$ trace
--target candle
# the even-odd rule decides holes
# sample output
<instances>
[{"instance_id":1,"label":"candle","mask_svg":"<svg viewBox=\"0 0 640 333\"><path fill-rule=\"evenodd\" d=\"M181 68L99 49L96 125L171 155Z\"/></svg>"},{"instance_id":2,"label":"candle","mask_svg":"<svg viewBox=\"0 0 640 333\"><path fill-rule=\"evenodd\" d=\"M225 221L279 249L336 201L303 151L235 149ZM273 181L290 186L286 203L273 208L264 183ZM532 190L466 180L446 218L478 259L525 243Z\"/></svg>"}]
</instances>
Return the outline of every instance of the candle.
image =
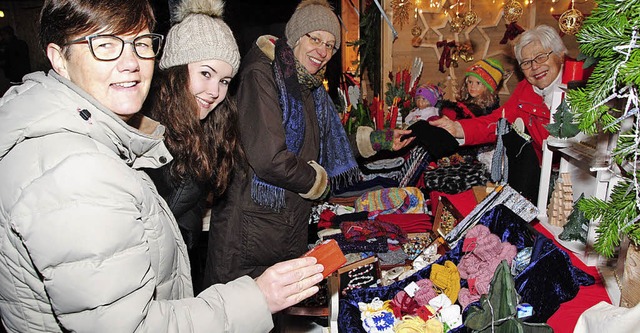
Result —
<instances>
[{"instance_id":1,"label":"candle","mask_svg":"<svg viewBox=\"0 0 640 333\"><path fill-rule=\"evenodd\" d=\"M593 70L593 66L586 69L583 69L584 61L580 61L567 57L564 62L564 66L562 78L562 82L566 84L573 81L586 81Z\"/></svg>"}]
</instances>

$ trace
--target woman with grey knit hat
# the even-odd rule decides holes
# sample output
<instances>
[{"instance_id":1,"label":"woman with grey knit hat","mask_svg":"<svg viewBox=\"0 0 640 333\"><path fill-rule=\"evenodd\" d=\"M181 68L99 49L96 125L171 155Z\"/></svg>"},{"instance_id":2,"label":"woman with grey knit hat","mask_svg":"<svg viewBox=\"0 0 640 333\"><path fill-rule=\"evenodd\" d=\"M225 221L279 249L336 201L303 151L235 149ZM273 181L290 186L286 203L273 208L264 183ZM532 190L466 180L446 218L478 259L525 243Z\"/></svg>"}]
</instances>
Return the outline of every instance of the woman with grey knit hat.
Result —
<instances>
[{"instance_id":1,"label":"woman with grey knit hat","mask_svg":"<svg viewBox=\"0 0 640 333\"><path fill-rule=\"evenodd\" d=\"M163 54L159 64L160 70L154 79L150 96L145 107L148 115L166 126L165 143L173 157L172 161L161 169L147 170L159 192L167 202L178 223L189 252L195 294L203 290L201 282L206 251L199 246L199 237L202 233L207 195L212 191L216 197L224 193L235 161L242 157L237 134L237 109L227 96L230 82L237 72L240 62L238 47L231 31L221 17L223 10L223 2L219 0L182 0L173 19L174 23L167 36ZM268 310L279 311L281 305L293 305L293 299L301 300L318 291L316 285L323 277L315 274L318 268L314 261L297 260L279 264L258 278L249 286L237 287L234 280L225 288L236 288L236 300L223 300L224 305L240 301L254 302L257 297L267 301ZM302 291L288 285L293 281L297 282L301 277L305 278ZM287 290L290 295L281 295L276 292ZM282 298L294 294L290 302ZM239 309L227 308L223 311L236 311Z\"/></svg>"},{"instance_id":2,"label":"woman with grey knit hat","mask_svg":"<svg viewBox=\"0 0 640 333\"><path fill-rule=\"evenodd\" d=\"M258 276L269 266L279 261L300 256L308 249L308 221L313 202L327 197L332 189L358 181L358 171L353 152L333 104L322 84L327 63L341 46L341 29L339 20L326 0L302 0L286 25L285 37L260 36L244 60L237 97L240 137L248 165L236 169L226 194L214 203L209 236L209 253L205 274L205 284L226 282L243 275ZM372 155L383 146L399 149L409 142L398 140L403 132L376 133L378 140L373 140L373 130L364 128L358 135L358 150L364 157Z\"/></svg>"}]
</instances>

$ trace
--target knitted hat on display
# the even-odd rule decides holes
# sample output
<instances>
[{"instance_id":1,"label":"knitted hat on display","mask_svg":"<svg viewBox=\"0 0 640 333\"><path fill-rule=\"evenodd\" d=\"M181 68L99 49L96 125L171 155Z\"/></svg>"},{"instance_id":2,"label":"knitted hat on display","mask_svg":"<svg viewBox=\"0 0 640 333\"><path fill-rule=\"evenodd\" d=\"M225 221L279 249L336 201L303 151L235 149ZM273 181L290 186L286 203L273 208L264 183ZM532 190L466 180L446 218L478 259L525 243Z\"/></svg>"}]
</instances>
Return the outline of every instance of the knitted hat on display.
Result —
<instances>
[{"instance_id":1,"label":"knitted hat on display","mask_svg":"<svg viewBox=\"0 0 640 333\"><path fill-rule=\"evenodd\" d=\"M457 300L459 292L461 288L460 281L460 275L456 266L452 261L448 260L443 265L437 264L433 264L431 270L429 279L434 283L432 284L440 290L453 302Z\"/></svg>"},{"instance_id":2,"label":"knitted hat on display","mask_svg":"<svg viewBox=\"0 0 640 333\"><path fill-rule=\"evenodd\" d=\"M341 41L341 31L339 21L332 8L326 0L302 0L289 20L286 25L285 35L289 46L293 48L298 40L306 34L315 31L325 31L331 33L335 38L335 45L339 48Z\"/></svg>"},{"instance_id":3,"label":"knitted hat on display","mask_svg":"<svg viewBox=\"0 0 640 333\"><path fill-rule=\"evenodd\" d=\"M504 72L501 62L495 59L489 58L477 62L466 70L465 77L469 76L473 76L479 79L482 84L488 88L492 94L497 88L502 79Z\"/></svg>"},{"instance_id":4,"label":"knitted hat on display","mask_svg":"<svg viewBox=\"0 0 640 333\"><path fill-rule=\"evenodd\" d=\"M429 102L431 106L435 106L437 102L441 99L442 93L439 87L432 84L428 84L419 86L416 91L415 96L421 96Z\"/></svg>"},{"instance_id":5,"label":"knitted hat on display","mask_svg":"<svg viewBox=\"0 0 640 333\"><path fill-rule=\"evenodd\" d=\"M237 73L240 62L240 56L237 44L232 32L228 26L221 18L224 4L222 0L183 0L177 9L174 20L177 23L172 26L167 36L163 54L159 64L161 69L207 60L219 60L228 63L233 69L232 76Z\"/></svg>"}]
</instances>

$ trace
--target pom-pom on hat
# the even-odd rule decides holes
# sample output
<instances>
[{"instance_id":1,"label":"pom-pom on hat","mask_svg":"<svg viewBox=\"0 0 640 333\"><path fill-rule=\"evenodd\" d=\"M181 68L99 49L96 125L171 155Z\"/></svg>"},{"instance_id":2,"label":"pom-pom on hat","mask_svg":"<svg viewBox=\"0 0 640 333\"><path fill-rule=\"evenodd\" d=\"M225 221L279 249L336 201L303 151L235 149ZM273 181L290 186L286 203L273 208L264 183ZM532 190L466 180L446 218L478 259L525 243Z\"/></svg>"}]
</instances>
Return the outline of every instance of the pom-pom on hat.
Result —
<instances>
[{"instance_id":1,"label":"pom-pom on hat","mask_svg":"<svg viewBox=\"0 0 640 333\"><path fill-rule=\"evenodd\" d=\"M229 27L221 18L224 4L223 0L183 0L177 9L174 19L175 23L168 33L162 57L159 63L161 69L207 60L221 60L231 65L234 77L238 70L240 62L240 55L236 41Z\"/></svg>"},{"instance_id":2,"label":"pom-pom on hat","mask_svg":"<svg viewBox=\"0 0 640 333\"><path fill-rule=\"evenodd\" d=\"M339 48L341 41L341 33L340 24L337 17L333 11L333 9L326 0L302 0L290 18L286 25L285 33L288 45L293 48L298 40L306 34L315 31L325 31L331 33L335 38L335 45Z\"/></svg>"},{"instance_id":3,"label":"pom-pom on hat","mask_svg":"<svg viewBox=\"0 0 640 333\"><path fill-rule=\"evenodd\" d=\"M501 62L497 60L492 58L487 58L489 59L484 59L477 62L466 70L465 77L469 76L473 76L479 79L482 84L488 88L491 93L495 92L498 86L502 79L504 72Z\"/></svg>"},{"instance_id":4,"label":"pom-pom on hat","mask_svg":"<svg viewBox=\"0 0 640 333\"><path fill-rule=\"evenodd\" d=\"M424 98L429 102L431 106L435 106L437 102L441 99L442 94L440 88L432 84L421 85L421 86L417 88L415 95L420 96Z\"/></svg>"}]
</instances>

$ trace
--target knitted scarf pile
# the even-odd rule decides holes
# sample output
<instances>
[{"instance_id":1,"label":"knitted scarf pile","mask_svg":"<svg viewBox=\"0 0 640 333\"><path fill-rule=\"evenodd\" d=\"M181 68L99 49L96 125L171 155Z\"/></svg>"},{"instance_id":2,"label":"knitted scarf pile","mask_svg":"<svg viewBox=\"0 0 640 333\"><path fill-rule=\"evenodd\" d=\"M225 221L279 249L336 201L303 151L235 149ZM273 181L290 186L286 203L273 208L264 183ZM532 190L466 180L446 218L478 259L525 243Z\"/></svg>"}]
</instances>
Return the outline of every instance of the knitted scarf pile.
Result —
<instances>
[{"instance_id":1,"label":"knitted scarf pile","mask_svg":"<svg viewBox=\"0 0 640 333\"><path fill-rule=\"evenodd\" d=\"M326 170L332 190L350 185L356 181L358 176L358 167L350 147L349 142L334 105L327 93L321 84L314 84L313 93L314 103L320 131L320 151L318 163ZM293 51L287 44L284 37L275 42L275 57L273 63L273 72L279 95L279 100L283 113L283 124L285 131L285 140L288 151L298 155L304 139L305 131L301 81L307 84L317 80L300 65L296 61ZM254 175L252 180L251 195L254 202L278 211L286 207L285 200L285 189L265 181Z\"/></svg>"}]
</instances>

